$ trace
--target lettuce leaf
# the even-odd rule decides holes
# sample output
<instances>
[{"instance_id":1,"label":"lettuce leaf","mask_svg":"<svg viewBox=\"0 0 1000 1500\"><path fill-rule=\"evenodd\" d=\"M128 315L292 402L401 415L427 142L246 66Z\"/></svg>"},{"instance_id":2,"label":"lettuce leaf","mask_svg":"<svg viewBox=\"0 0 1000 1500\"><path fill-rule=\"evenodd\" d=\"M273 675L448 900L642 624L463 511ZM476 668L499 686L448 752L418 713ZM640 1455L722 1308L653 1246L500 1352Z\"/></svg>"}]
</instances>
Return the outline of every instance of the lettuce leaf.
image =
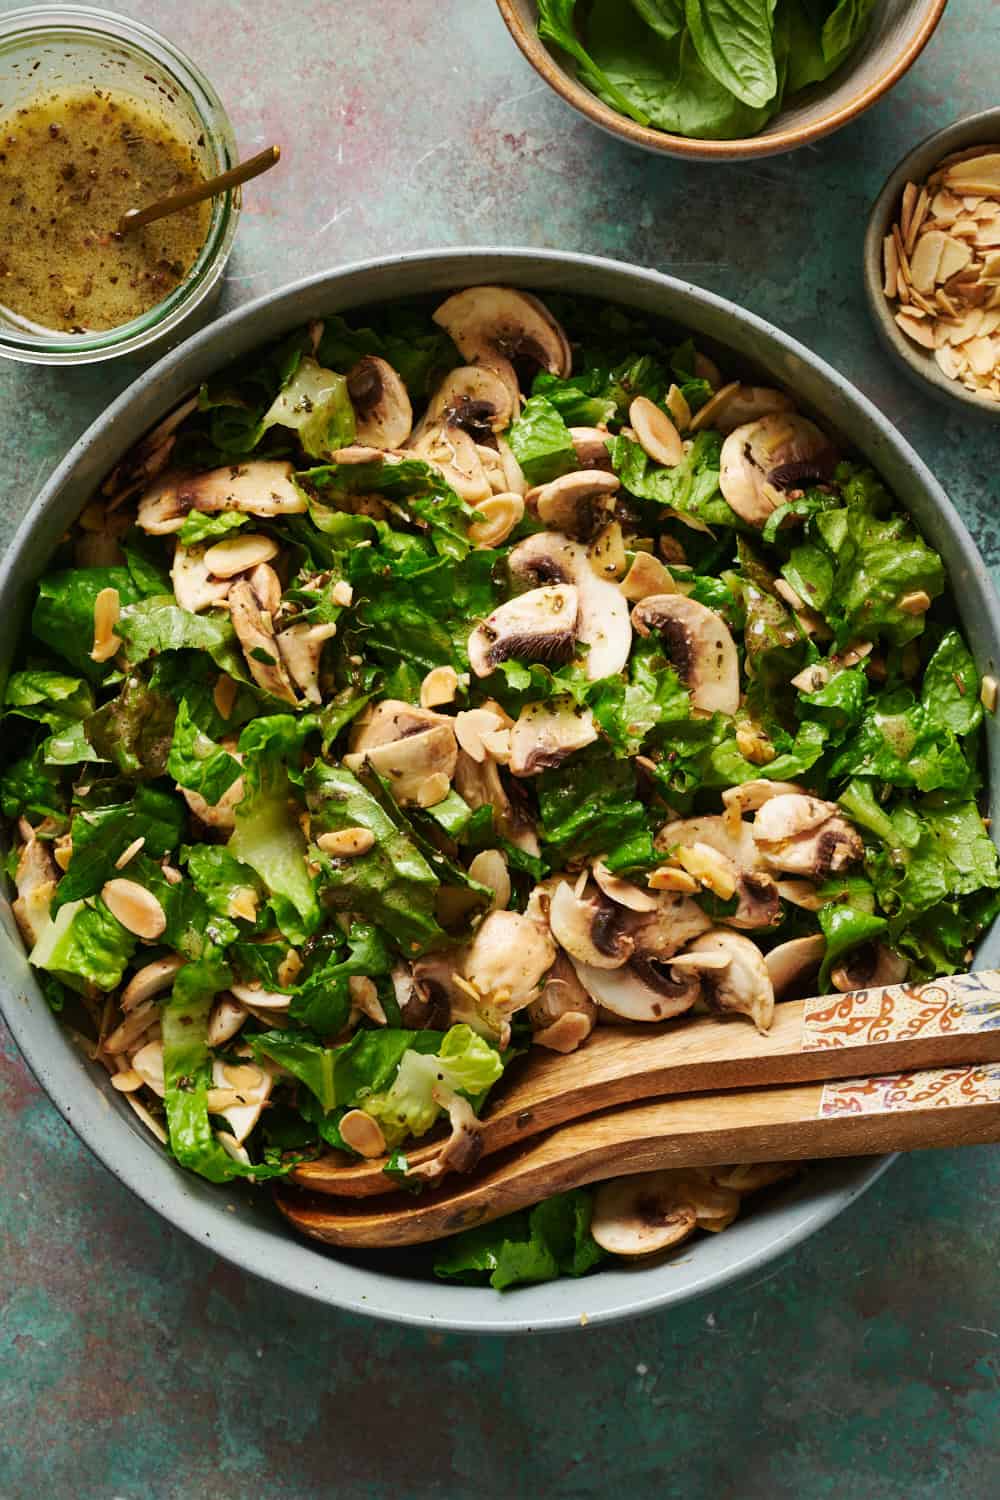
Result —
<instances>
[{"instance_id":1,"label":"lettuce leaf","mask_svg":"<svg viewBox=\"0 0 1000 1500\"><path fill-rule=\"evenodd\" d=\"M173 729L173 736L165 769L180 786L201 795L210 806L215 805L241 775L241 767L236 758L201 730L192 717L187 699L182 699L177 708Z\"/></svg>"},{"instance_id":2,"label":"lettuce leaf","mask_svg":"<svg viewBox=\"0 0 1000 1500\"><path fill-rule=\"evenodd\" d=\"M647 830L647 813L636 794L635 772L631 761L617 759L595 746L572 757L558 768L544 772L536 778L541 824L539 832L545 846L545 853L555 868L578 855L603 851Z\"/></svg>"},{"instance_id":3,"label":"lettuce leaf","mask_svg":"<svg viewBox=\"0 0 1000 1500\"><path fill-rule=\"evenodd\" d=\"M73 901L61 906L40 935L29 956L31 965L47 971L71 989L85 992L91 985L104 993L113 990L120 984L128 963L137 945L137 939L113 915L100 898L92 902Z\"/></svg>"},{"instance_id":4,"label":"lettuce leaf","mask_svg":"<svg viewBox=\"0 0 1000 1500\"><path fill-rule=\"evenodd\" d=\"M441 1115L444 1106L439 1090L450 1090L472 1100L481 1099L502 1075L504 1065L500 1054L466 1024L451 1026L445 1035L437 1052L429 1054L408 1050L401 1059L395 1078L390 1086L358 1100L360 1107L380 1124L388 1146L397 1146L410 1136L418 1137L427 1133Z\"/></svg>"},{"instance_id":5,"label":"lettuce leaf","mask_svg":"<svg viewBox=\"0 0 1000 1500\"><path fill-rule=\"evenodd\" d=\"M72 822L72 854L68 868L58 883L53 909L95 894L117 873L115 862L138 837L144 840L143 853L155 859L169 855L180 842L185 819L184 807L173 793L144 785L137 788L133 797L127 801L97 802L101 787L94 788L94 798L83 802L75 811Z\"/></svg>"},{"instance_id":6,"label":"lettuce leaf","mask_svg":"<svg viewBox=\"0 0 1000 1500\"><path fill-rule=\"evenodd\" d=\"M135 605L142 596L126 566L75 569L45 575L40 581L31 621L32 636L49 647L91 682L100 681L108 671L108 664L94 662L90 657L94 636L94 606L98 593L107 588L117 589L121 606Z\"/></svg>"},{"instance_id":7,"label":"lettuce leaf","mask_svg":"<svg viewBox=\"0 0 1000 1500\"><path fill-rule=\"evenodd\" d=\"M532 1208L462 1232L446 1241L438 1248L433 1271L440 1279L468 1284L488 1283L498 1291L520 1284L545 1282L563 1275L576 1277L588 1273L608 1257L591 1235L592 1191L579 1188L546 1200Z\"/></svg>"},{"instance_id":8,"label":"lettuce leaf","mask_svg":"<svg viewBox=\"0 0 1000 1500\"><path fill-rule=\"evenodd\" d=\"M289 805L290 783L286 760L288 725L297 730L298 722L288 715L278 715L254 722L241 737L240 748L243 755L244 796L235 808L235 829L226 847L235 859L251 867L267 890L277 925L293 945L302 942L318 929L321 919L314 881L307 870L307 848L305 838ZM274 730L270 738L264 738L262 731Z\"/></svg>"},{"instance_id":9,"label":"lettuce leaf","mask_svg":"<svg viewBox=\"0 0 1000 1500\"><path fill-rule=\"evenodd\" d=\"M176 706L171 697L154 687L138 672L130 672L122 682L118 695L84 720L82 731L96 758L112 762L123 775L133 780L150 780L165 774L175 724Z\"/></svg>"},{"instance_id":10,"label":"lettuce leaf","mask_svg":"<svg viewBox=\"0 0 1000 1500\"><path fill-rule=\"evenodd\" d=\"M544 396L536 394L530 397L506 433L506 438L529 484L541 485L579 467L572 439L565 421L556 406Z\"/></svg>"}]
</instances>

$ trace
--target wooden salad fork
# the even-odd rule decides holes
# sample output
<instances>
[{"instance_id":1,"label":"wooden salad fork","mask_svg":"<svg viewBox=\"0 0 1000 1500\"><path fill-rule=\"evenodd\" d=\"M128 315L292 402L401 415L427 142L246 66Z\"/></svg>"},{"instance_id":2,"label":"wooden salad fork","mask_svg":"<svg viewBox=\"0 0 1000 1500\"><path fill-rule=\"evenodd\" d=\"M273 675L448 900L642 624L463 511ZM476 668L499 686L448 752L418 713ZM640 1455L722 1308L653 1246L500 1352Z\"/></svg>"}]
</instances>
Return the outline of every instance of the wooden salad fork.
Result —
<instances>
[{"instance_id":1,"label":"wooden salad fork","mask_svg":"<svg viewBox=\"0 0 1000 1500\"><path fill-rule=\"evenodd\" d=\"M448 1179L441 1188L417 1197L402 1192L367 1203L279 1187L277 1204L291 1224L306 1235L334 1246L362 1249L400 1247L439 1239L536 1203L551 1195L605 1179L653 1170L859 1155L1000 1141L1000 1063L986 1063L848 1080L683 1097L609 1110L556 1129L520 1148L508 1150L472 1176Z\"/></svg>"},{"instance_id":2,"label":"wooden salad fork","mask_svg":"<svg viewBox=\"0 0 1000 1500\"><path fill-rule=\"evenodd\" d=\"M950 976L917 986L903 984L778 1004L770 1031L759 1035L744 1018L686 1018L642 1028L600 1027L576 1052L563 1056L536 1051L515 1065L515 1077L498 1088L481 1122L483 1156L502 1151L575 1119L645 1099L906 1072L920 1069L1000 1062L1000 970ZM385 1173L386 1157L360 1161L334 1151L293 1171L289 1181L312 1192L358 1198L396 1192L397 1183ZM440 1139L405 1151L411 1168L432 1161L441 1147ZM908 1149L905 1144L872 1146L871 1150ZM798 1101L800 1090L785 1091Z\"/></svg>"}]
</instances>

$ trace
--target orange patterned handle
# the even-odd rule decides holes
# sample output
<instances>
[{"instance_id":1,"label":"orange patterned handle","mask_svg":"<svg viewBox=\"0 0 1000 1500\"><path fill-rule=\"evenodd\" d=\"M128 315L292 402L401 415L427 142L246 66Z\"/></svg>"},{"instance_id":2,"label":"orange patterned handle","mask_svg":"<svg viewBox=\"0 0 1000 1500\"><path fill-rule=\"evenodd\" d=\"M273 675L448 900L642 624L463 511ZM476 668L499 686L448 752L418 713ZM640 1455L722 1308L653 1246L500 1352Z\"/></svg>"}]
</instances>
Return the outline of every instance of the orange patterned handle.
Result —
<instances>
[{"instance_id":1,"label":"orange patterned handle","mask_svg":"<svg viewBox=\"0 0 1000 1500\"><path fill-rule=\"evenodd\" d=\"M1000 971L987 970L973 973L961 973L921 985L901 984L806 1000L802 1019L802 1048L804 1052L962 1034L975 1034L1000 1028Z\"/></svg>"}]
</instances>

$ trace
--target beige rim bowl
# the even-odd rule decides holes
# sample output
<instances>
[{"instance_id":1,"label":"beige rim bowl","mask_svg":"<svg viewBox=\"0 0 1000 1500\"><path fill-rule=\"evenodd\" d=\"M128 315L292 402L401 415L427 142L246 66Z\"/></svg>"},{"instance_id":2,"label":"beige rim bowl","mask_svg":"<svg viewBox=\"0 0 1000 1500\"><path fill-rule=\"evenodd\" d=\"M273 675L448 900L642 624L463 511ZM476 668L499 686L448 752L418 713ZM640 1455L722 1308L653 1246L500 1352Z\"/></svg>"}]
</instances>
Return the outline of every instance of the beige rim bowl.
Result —
<instances>
[{"instance_id":1,"label":"beige rim bowl","mask_svg":"<svg viewBox=\"0 0 1000 1500\"><path fill-rule=\"evenodd\" d=\"M855 52L831 78L799 93L794 104L781 110L755 137L726 140L700 140L641 126L609 107L577 80L573 61L558 49L550 49L537 34L537 7L533 0L497 0L500 13L519 48L543 79L573 107L610 134L645 149L665 155L712 161L746 160L790 151L835 131L860 115L886 93L909 69L932 36L948 0L881 0L874 10L868 31Z\"/></svg>"}]
</instances>

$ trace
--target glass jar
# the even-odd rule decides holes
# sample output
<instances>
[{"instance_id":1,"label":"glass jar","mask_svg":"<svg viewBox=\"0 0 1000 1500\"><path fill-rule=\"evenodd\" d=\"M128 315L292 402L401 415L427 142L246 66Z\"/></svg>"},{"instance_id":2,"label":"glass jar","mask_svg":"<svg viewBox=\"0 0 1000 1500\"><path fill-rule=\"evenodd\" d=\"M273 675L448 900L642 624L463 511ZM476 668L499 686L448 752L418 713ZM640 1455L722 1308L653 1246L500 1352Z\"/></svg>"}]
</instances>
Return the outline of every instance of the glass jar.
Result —
<instances>
[{"instance_id":1,"label":"glass jar","mask_svg":"<svg viewBox=\"0 0 1000 1500\"><path fill-rule=\"evenodd\" d=\"M39 95L91 86L155 107L157 113L198 156L206 179L228 170L238 162L234 133L221 102L210 82L181 51L149 27L128 18L86 6L46 5L19 9L0 16L0 116L6 116ZM131 321L111 329L76 334L58 330L44 332L0 306L0 355L24 362L55 365L88 364L124 355L158 354L204 322L219 292L241 212L238 188L214 199L207 237L188 275L164 300Z\"/></svg>"}]
</instances>

